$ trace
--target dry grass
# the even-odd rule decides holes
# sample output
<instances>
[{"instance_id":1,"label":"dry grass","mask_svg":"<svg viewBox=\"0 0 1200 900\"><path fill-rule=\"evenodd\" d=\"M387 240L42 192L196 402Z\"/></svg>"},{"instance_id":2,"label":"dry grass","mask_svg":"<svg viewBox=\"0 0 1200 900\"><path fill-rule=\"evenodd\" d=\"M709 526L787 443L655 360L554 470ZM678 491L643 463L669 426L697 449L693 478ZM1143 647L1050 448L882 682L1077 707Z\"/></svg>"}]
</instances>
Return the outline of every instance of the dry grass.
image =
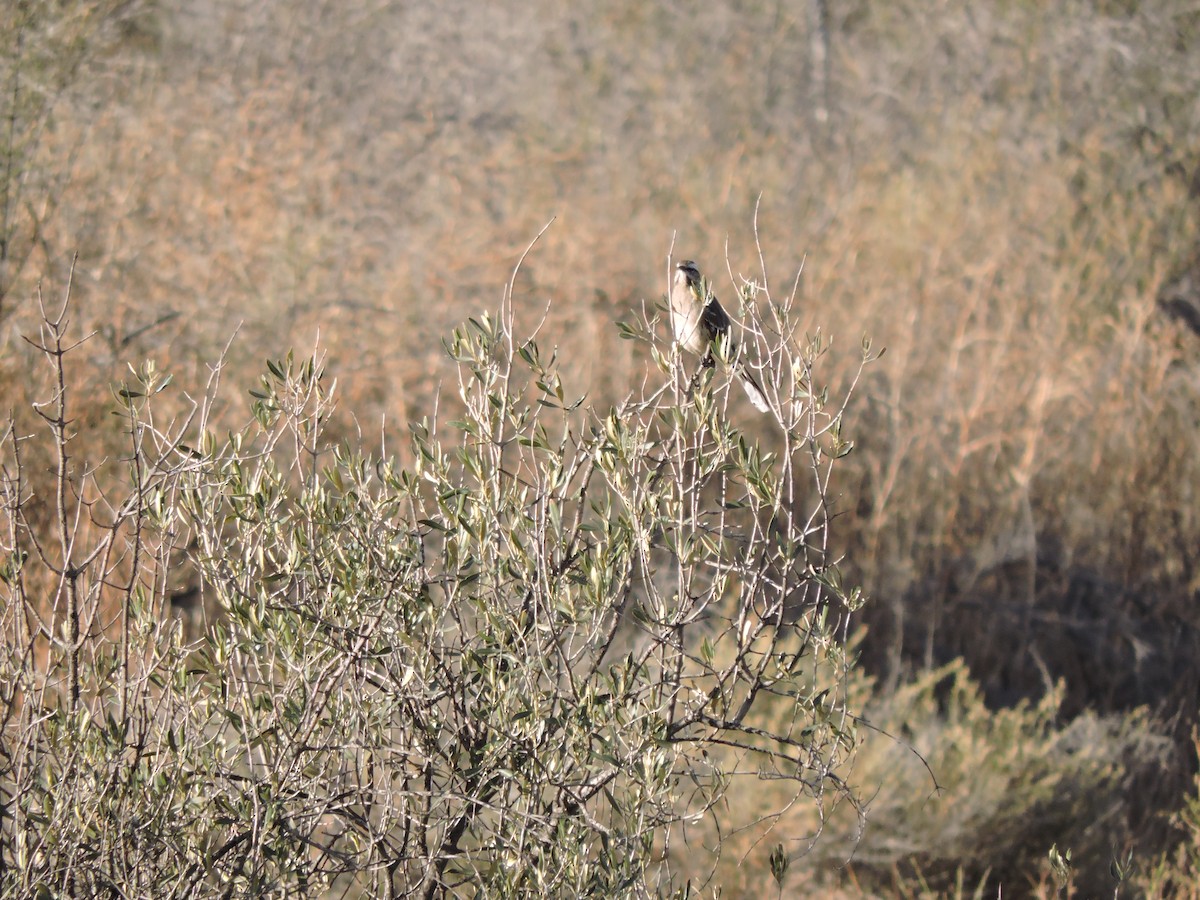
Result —
<instances>
[{"instance_id":1,"label":"dry grass","mask_svg":"<svg viewBox=\"0 0 1200 900\"><path fill-rule=\"evenodd\" d=\"M80 79L65 86L27 164L28 184L55 192L34 242L3 307L2 389L15 409L47 388L17 336L31 327L35 282L58 290L77 251L81 326L96 333L74 387L99 422L112 410L107 388L129 362L149 357L195 386L238 328L224 377L249 388L264 358L322 341L340 388L335 432L371 445L452 399L440 339L462 318L493 307L522 247L553 215L558 217L517 281L518 332L529 330L550 306L541 344L560 346L565 379L601 401L623 395L646 376L646 363L610 322L662 293L667 249L699 259L708 271L756 272L752 211L776 285L798 272L810 327L833 335L838 378L851 378L862 333L888 348L847 428L858 445L839 482L847 578L871 594L862 661L877 678L863 699L894 711L914 689L907 680L963 657L983 694L963 701L972 716L1031 697L1036 705L959 725L963 734L1039 760L1081 728L1111 729L1098 741L1104 763L1131 772L1123 753L1158 734L1188 735L1200 679L1195 548L1200 542L1200 458L1191 452L1200 415L1199 338L1155 307L1157 292L1196 253L1200 70L1192 52L1200 23L1181 3L1009 5L846 3L831 11L830 121L814 120L806 14L756 2L680 15L613 2L563 15L551 3L483 12L470 7L396 14L368 3L321 10L283 0L252 10L214 0L209 31L167 7L143 11L140 28L109 36ZM963 820L917 776L881 786L875 807L897 822L890 889L916 894L966 863L922 857L930 839ZM1038 885L1047 841L1040 834L1002 856L1017 885ZM904 739L938 757L945 712L925 709ZM979 827L957 831L956 854L978 857ZM1191 776L1181 763L1164 780L1164 808ZM842 886L875 875L888 866L871 861L849 869ZM94 449L96 459L118 451L119 428ZM897 764L868 752L860 774ZM1047 784L1017 779L1032 804ZM247 409L233 406L224 426L243 420ZM34 227L19 210L14 234Z\"/></svg>"}]
</instances>

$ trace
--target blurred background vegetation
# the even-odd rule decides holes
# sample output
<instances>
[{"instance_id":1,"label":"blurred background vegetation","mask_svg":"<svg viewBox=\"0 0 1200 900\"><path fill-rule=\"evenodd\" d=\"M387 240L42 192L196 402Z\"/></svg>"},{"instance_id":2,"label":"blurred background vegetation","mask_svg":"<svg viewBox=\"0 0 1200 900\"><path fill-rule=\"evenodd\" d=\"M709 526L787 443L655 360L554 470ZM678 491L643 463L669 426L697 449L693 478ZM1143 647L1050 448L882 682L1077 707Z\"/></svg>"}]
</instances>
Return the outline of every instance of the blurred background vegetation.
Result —
<instances>
[{"instance_id":1,"label":"blurred background vegetation","mask_svg":"<svg viewBox=\"0 0 1200 900\"><path fill-rule=\"evenodd\" d=\"M37 289L60 292L75 253L75 318L90 340L71 373L92 425L114 436L85 449L99 461L119 446L109 384L147 357L186 384L200 384L235 332L224 379L251 388L263 359L320 342L339 381L338 434L370 443L431 411L453 369L439 342L463 318L494 307L522 249L549 219L557 217L518 276L518 333L549 313L539 341L559 346L570 382L599 403L621 397L647 375L647 360L611 324L666 291L666 253L695 258L730 298L736 274L757 271L756 232L776 284L797 278L809 327L831 335L843 379L854 376L862 334L888 351L868 372L845 429L857 444L837 483L844 576L872 598L860 618L861 702L876 727L847 777L867 802L868 822L779 820L745 829L741 853L726 852L728 891L757 895L770 881L766 853L779 840L794 852L788 885L866 895L1110 893L1193 895L1200 852L1193 741L1200 684L1200 335L1200 7L1180 0L965 3L943 0L730 0L713 4L600 1L591 4L278 0L16 0L0 12L0 390L19 421L52 374L19 337L35 330ZM753 821L757 799L727 811L731 829ZM1050 847L1073 850L1069 865L1056 865Z\"/></svg>"}]
</instances>

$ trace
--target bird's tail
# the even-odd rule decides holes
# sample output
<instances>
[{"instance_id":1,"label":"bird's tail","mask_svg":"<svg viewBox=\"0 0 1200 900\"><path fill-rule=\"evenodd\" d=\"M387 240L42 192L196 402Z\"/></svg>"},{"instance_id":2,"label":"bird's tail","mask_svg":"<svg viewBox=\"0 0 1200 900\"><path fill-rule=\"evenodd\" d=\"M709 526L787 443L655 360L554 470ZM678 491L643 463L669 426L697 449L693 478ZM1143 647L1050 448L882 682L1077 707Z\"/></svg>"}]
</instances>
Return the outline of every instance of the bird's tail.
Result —
<instances>
[{"instance_id":1,"label":"bird's tail","mask_svg":"<svg viewBox=\"0 0 1200 900\"><path fill-rule=\"evenodd\" d=\"M738 363L736 370L746 394L754 407L759 411L765 413L771 410L766 395L757 381L743 363Z\"/></svg>"}]
</instances>

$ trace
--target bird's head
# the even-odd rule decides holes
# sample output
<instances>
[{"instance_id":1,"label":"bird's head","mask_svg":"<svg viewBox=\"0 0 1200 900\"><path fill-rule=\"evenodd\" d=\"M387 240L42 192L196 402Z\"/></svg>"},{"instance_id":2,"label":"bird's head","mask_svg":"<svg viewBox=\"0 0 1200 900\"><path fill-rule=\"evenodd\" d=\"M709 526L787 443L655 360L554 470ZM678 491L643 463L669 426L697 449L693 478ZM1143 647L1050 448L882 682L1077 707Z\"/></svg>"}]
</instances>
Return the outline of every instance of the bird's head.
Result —
<instances>
[{"instance_id":1,"label":"bird's head","mask_svg":"<svg viewBox=\"0 0 1200 900\"><path fill-rule=\"evenodd\" d=\"M691 260L683 260L676 265L675 283L679 284L685 281L697 287L701 281L701 275L695 262Z\"/></svg>"}]
</instances>

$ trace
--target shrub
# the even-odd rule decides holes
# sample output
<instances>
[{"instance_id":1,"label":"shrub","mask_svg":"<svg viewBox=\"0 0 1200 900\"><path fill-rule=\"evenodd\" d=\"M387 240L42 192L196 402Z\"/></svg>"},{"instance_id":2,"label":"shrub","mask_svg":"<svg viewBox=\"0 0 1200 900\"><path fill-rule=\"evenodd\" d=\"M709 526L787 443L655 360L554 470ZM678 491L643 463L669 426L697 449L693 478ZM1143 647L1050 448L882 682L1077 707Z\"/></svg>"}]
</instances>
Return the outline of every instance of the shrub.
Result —
<instances>
[{"instance_id":1,"label":"shrub","mask_svg":"<svg viewBox=\"0 0 1200 900\"><path fill-rule=\"evenodd\" d=\"M790 343L791 300L773 301L765 283L746 283L748 354L771 395L778 437L771 451L749 443L732 422L724 376L705 368L686 386L677 355L658 341L656 315L623 325L624 335L645 341L665 381L603 411L586 410L558 378L555 355L512 335L511 284L500 316L472 318L445 345L460 367L461 419L413 424L411 468L353 446L326 447L322 434L334 393L318 357L272 361L253 395L251 422L222 438L207 426L220 366L202 399L170 421L154 414L171 383L149 364L114 394L131 445L122 486L76 468L64 369L69 351L65 313L47 317L42 349L60 378L44 414L58 462L57 549L31 527L20 453L29 436L10 431L5 445L4 722L2 853L4 892L178 896L307 894L338 885L378 895L638 895L696 887L678 876L670 850L685 825L706 819L733 782L749 771L786 782L811 803L846 792L835 772L856 743L841 684L850 666L837 639L859 599L843 592L830 552L830 474L849 448L839 433L842 408L814 387L820 340L799 351ZM189 547L203 595L217 613L191 645L170 617L173 550ZM768 726L751 715L766 700L792 711ZM720 748L738 751L737 767L722 766Z\"/></svg>"},{"instance_id":2,"label":"shrub","mask_svg":"<svg viewBox=\"0 0 1200 900\"><path fill-rule=\"evenodd\" d=\"M1088 711L1065 722L1059 717L1065 689L1061 684L1037 701L998 711L988 710L979 688L961 662L928 672L888 698L875 698L865 713L883 733L865 743L849 781L870 798L862 841L841 855L858 883L911 891L915 883L945 890L955 884L988 885L1006 894L1024 892L1053 880L1045 862L1052 847L1070 849L1076 887L1086 896L1102 896L1121 886L1109 864L1123 859L1146 835L1138 833L1147 811L1138 794L1175 761L1171 742L1143 710L1120 715L1100 716ZM912 789L917 783L928 786L924 793Z\"/></svg>"},{"instance_id":3,"label":"shrub","mask_svg":"<svg viewBox=\"0 0 1200 900\"><path fill-rule=\"evenodd\" d=\"M1163 777L1181 764L1165 727L1142 710L1106 717L1087 712L1068 720L1062 716L1064 691L1061 683L1036 703L1025 702L997 712L987 708L980 686L961 661L927 673L887 694L858 669L842 685L849 707L860 712L858 749L837 771L856 802L790 805L785 784L765 782L726 797L718 821L707 823L696 845L720 847L723 858L716 863L719 883L738 897L772 894L771 856L782 852L790 862L783 895L811 893L816 884L829 896L1054 896L1057 888L1069 887L1083 896L1113 896L1146 872L1163 838L1153 821ZM765 702L754 710L754 723L772 722L789 711ZM1063 858L1056 871L1051 847ZM764 816L762 810L780 810L780 815Z\"/></svg>"},{"instance_id":4,"label":"shrub","mask_svg":"<svg viewBox=\"0 0 1200 900\"><path fill-rule=\"evenodd\" d=\"M1200 895L1200 776L1193 776L1192 788L1183 799L1182 808L1178 810L1172 818L1172 823L1180 839L1175 847L1160 854L1141 874L1138 885L1145 897L1155 897L1194 898ZM1193 733L1193 752L1200 756L1200 736Z\"/></svg>"}]
</instances>

